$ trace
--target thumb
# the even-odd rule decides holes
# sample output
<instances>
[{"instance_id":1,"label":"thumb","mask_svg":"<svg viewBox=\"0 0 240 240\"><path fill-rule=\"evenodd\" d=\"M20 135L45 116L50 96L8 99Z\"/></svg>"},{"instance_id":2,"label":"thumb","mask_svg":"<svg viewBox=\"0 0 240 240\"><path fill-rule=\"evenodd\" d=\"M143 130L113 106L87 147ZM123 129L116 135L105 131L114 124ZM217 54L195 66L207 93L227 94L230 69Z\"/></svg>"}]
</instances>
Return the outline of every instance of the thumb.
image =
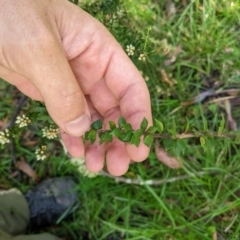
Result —
<instances>
[{"instance_id":1,"label":"thumb","mask_svg":"<svg viewBox=\"0 0 240 240\"><path fill-rule=\"evenodd\" d=\"M35 44L35 47L32 46L32 53L28 55L28 62L32 63L28 68L28 78L39 92L43 99L49 114L59 127L70 135L73 136L81 136L89 129L91 121L90 120L90 114L86 100L76 79L66 58L66 56L60 45L57 41L47 41L49 44Z\"/></svg>"}]
</instances>

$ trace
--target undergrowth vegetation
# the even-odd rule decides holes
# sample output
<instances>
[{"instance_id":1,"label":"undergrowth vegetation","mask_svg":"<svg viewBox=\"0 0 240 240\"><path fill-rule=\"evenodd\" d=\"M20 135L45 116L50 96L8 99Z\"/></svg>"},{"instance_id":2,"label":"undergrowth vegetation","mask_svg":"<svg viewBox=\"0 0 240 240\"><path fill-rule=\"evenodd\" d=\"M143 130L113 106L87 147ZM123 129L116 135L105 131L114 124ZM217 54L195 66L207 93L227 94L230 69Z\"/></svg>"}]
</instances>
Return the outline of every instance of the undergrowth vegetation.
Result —
<instances>
[{"instance_id":1,"label":"undergrowth vegetation","mask_svg":"<svg viewBox=\"0 0 240 240\"><path fill-rule=\"evenodd\" d=\"M24 192L37 182L48 177L72 175L79 179L80 198L82 205L72 218L48 229L43 229L66 239L110 239L114 240L122 239L205 240L236 240L240 239L240 221L238 217L240 208L240 144L239 132L240 110L240 37L240 4L238 0L165 0L115 0L89 1L85 0L78 3L82 8L101 21L116 38L142 74L150 91L153 116L156 120L155 125L160 135L155 135L149 158L144 162L131 165L129 171L122 177L112 177L105 170L93 178L86 177L69 159L57 137L57 127L47 115L44 105L27 99L12 86L0 80L0 126L2 130L0 146L0 189L17 187ZM10 129L9 142L3 139L9 139L5 129Z\"/></svg>"}]
</instances>

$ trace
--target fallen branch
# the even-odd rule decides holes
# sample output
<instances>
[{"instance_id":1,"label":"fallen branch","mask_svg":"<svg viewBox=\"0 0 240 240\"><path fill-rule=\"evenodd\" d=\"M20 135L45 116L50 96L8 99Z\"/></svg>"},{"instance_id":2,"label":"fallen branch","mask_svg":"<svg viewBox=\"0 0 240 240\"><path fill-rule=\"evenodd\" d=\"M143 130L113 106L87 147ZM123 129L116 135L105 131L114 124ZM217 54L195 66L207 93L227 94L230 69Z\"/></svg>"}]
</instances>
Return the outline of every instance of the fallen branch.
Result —
<instances>
[{"instance_id":1,"label":"fallen branch","mask_svg":"<svg viewBox=\"0 0 240 240\"><path fill-rule=\"evenodd\" d=\"M166 183L170 183L175 182L182 180L200 176L203 176L208 174L212 174L216 173L216 171L206 172L207 171L202 171L195 173L183 175L166 179L156 180L147 180L137 179L133 179L122 177L116 177L104 171L102 171L98 174L101 176L103 176L108 177L113 179L117 182L120 182L128 184L139 185L148 185L157 186L162 185Z\"/></svg>"}]
</instances>

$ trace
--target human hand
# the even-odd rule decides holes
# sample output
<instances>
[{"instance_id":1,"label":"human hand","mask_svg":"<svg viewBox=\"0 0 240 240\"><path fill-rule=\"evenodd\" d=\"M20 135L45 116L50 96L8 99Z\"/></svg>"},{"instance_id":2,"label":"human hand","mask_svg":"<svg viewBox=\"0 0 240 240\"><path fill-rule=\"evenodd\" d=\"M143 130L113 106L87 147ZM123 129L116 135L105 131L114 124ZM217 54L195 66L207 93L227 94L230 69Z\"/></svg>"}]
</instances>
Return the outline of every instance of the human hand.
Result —
<instances>
[{"instance_id":1,"label":"human hand","mask_svg":"<svg viewBox=\"0 0 240 240\"><path fill-rule=\"evenodd\" d=\"M65 0L20 0L16 1L0 0L0 77L14 85L22 92L31 98L44 102L49 113L61 130L61 136L70 154L76 158L85 154L86 165L89 170L95 172L100 171L103 167L105 158L110 173L114 175L121 175L126 172L131 160L139 162L147 158L149 150L142 142L138 148L132 145L122 143L116 139L111 143L99 145L97 143L84 145L81 136L89 129L91 121L102 118L106 129L110 120L117 122L118 118L122 115L135 129L139 128L141 120L146 117L150 126L152 122L150 100L147 87L139 72L117 42L101 23L79 8Z\"/></svg>"}]
</instances>

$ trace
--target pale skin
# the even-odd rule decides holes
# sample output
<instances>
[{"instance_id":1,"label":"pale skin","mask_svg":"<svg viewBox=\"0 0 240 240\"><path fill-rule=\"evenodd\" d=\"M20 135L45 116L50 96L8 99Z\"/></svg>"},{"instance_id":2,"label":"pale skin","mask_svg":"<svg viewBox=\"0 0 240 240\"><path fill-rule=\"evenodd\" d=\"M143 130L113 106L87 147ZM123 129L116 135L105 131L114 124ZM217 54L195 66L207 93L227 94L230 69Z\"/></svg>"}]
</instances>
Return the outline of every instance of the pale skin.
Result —
<instances>
[{"instance_id":1,"label":"pale skin","mask_svg":"<svg viewBox=\"0 0 240 240\"><path fill-rule=\"evenodd\" d=\"M122 115L135 129L139 128L141 120L145 117L151 126L152 120L149 92L144 81L139 72L114 38L102 24L78 7L65 0L20 0L16 1L0 0L0 77L14 85L22 92L31 98L45 103L49 114L61 130L61 136L70 154L75 157L85 156L87 168L95 173L103 168L105 159L109 173L118 176L124 174L128 169L131 160L137 162L145 160L148 156L149 150L142 142L138 148L133 145L123 143L117 140L108 144L98 145L97 143L84 145L81 137L89 128L92 121L102 118L104 123L104 127L108 129L108 121L116 121Z\"/></svg>"}]
</instances>

